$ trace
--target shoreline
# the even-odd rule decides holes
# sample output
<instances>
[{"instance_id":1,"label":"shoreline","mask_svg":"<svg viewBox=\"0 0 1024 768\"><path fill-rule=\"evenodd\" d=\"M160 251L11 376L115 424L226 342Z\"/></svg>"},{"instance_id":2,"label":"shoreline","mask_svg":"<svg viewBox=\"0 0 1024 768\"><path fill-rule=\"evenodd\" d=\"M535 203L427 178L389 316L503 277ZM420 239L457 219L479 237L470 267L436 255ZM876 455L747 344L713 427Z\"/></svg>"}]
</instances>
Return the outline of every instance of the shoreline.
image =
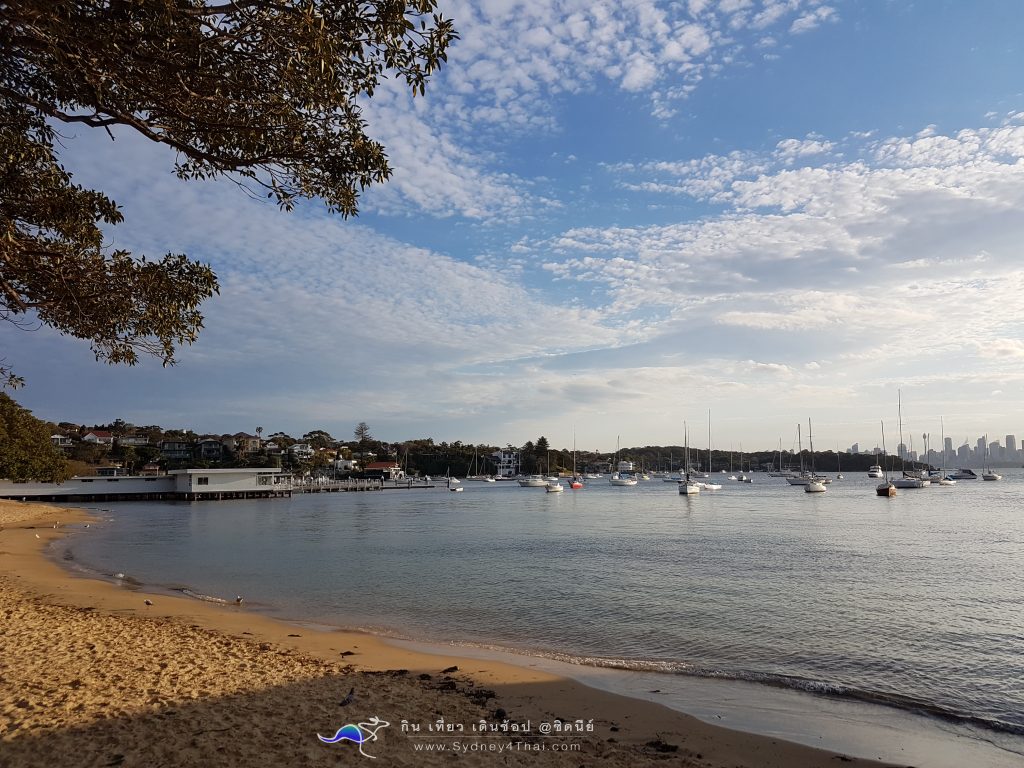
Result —
<instances>
[{"instance_id":1,"label":"shoreline","mask_svg":"<svg viewBox=\"0 0 1024 768\"><path fill-rule=\"evenodd\" d=\"M538 726L556 719L593 721L593 731L561 736L558 746L577 745L581 751L564 753L536 748L555 746L554 737L526 736L529 748L499 758L478 735L465 739L481 748L458 756L483 766L512 756L530 765L576 765L583 754L589 763L639 765L671 759L688 766L825 766L840 760L855 765L882 765L878 760L854 758L765 735L719 727L644 697L640 690L627 695L525 656L507 661L471 652L471 648L442 649L395 641L363 633L301 626L232 605L173 595L152 595L67 571L42 553L45 545L64 534L51 524L91 520L87 511L0 501L0 587L8 620L0 635L11 652L0 667L6 688L0 688L0 740L16 765L34 765L50 746L71 738L78 752L94 747L94 756L81 764L109 764L101 758L149 749L147 761L177 739L165 732L184 706L197 723L209 718L228 726L218 729L199 728L189 745L202 756L195 764L322 764L353 744L322 745L315 734L330 734L340 725L377 714L392 725L374 746L390 765L422 764L427 756L414 748L429 737L400 730L401 720L426 727L440 716L463 725L498 718ZM115 671L128 659L163 659L128 672ZM356 700L345 710L337 706L351 688ZM269 730L278 734L271 744L259 735ZM231 739L202 737L231 730ZM105 656L94 652L98 644L113 649ZM22 662L42 656L46 663L26 665ZM88 665L81 667L83 649L89 650ZM92 731L102 722L102 739ZM430 736L440 744L451 736ZM55 652L66 643L71 653ZM119 702L111 718L111 701Z\"/></svg>"}]
</instances>

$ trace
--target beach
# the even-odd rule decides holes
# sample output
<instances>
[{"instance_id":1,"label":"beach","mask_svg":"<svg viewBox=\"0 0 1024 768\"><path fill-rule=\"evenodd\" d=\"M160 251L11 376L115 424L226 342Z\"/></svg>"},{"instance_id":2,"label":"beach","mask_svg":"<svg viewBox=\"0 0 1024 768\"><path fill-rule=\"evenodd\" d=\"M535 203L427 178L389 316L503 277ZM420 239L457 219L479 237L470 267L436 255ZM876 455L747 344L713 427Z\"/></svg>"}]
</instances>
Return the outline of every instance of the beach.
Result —
<instances>
[{"instance_id":1,"label":"beach","mask_svg":"<svg viewBox=\"0 0 1024 768\"><path fill-rule=\"evenodd\" d=\"M418 653L366 634L309 628L274 620L235 605L223 605L167 595L149 595L107 582L74 576L44 556L44 548L70 526L85 525L90 519L84 511L0 501L0 723L0 763L4 766L321 766L373 757L383 765L592 765L795 766L876 765L880 763L717 727L654 703L599 691L558 676L503 662ZM333 737L344 725L349 739L326 745L317 736Z\"/></svg>"}]
</instances>

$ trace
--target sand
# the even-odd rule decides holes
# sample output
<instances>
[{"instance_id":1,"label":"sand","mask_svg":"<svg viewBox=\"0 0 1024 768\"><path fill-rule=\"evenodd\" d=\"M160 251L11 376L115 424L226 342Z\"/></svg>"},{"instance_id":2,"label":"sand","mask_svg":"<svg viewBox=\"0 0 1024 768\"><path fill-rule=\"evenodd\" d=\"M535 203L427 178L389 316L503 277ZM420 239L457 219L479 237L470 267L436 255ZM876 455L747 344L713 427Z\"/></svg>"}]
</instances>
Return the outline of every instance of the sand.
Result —
<instances>
[{"instance_id":1,"label":"sand","mask_svg":"<svg viewBox=\"0 0 1024 768\"><path fill-rule=\"evenodd\" d=\"M47 543L89 520L85 512L0 500L0 766L352 766L373 758L379 766L705 766L709 768L846 766L876 766L880 763L717 727L656 704L607 693L524 666L420 653L395 647L382 638L352 632L319 630L276 621L246 609L139 591L70 574L43 555ZM367 739L361 746L350 739L326 745L317 736L331 737L345 726L342 734ZM573 721L570 733L561 724Z\"/></svg>"}]
</instances>

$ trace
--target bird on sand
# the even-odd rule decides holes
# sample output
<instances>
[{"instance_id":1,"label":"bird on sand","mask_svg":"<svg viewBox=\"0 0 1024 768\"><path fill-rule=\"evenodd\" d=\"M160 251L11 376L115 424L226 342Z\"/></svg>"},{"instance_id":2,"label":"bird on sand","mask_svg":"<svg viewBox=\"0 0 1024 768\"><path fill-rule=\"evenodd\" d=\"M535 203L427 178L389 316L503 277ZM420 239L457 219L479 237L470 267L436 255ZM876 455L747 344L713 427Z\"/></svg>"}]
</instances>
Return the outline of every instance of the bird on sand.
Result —
<instances>
[{"instance_id":1,"label":"bird on sand","mask_svg":"<svg viewBox=\"0 0 1024 768\"><path fill-rule=\"evenodd\" d=\"M235 602L236 606L241 606L243 603L243 598L241 595L237 595L234 602Z\"/></svg>"},{"instance_id":2,"label":"bird on sand","mask_svg":"<svg viewBox=\"0 0 1024 768\"><path fill-rule=\"evenodd\" d=\"M149 599L145 599L144 602L144 604L148 607L152 606L153 604L153 602Z\"/></svg>"},{"instance_id":3,"label":"bird on sand","mask_svg":"<svg viewBox=\"0 0 1024 768\"><path fill-rule=\"evenodd\" d=\"M354 686L348 694L339 704L339 706L347 706L355 700Z\"/></svg>"}]
</instances>

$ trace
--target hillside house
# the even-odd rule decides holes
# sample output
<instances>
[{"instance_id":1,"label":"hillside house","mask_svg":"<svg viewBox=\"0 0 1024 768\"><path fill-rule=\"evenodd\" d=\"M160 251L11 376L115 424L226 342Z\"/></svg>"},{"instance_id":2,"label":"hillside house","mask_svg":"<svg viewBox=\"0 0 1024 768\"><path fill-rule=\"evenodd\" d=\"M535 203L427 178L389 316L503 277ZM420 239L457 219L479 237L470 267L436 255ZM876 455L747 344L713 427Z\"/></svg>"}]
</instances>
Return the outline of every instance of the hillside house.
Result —
<instances>
[{"instance_id":1,"label":"hillside house","mask_svg":"<svg viewBox=\"0 0 1024 768\"><path fill-rule=\"evenodd\" d=\"M162 457L168 460L187 460L192 458L193 454L193 446L191 442L183 441L161 441L158 446Z\"/></svg>"},{"instance_id":2,"label":"hillside house","mask_svg":"<svg viewBox=\"0 0 1024 768\"><path fill-rule=\"evenodd\" d=\"M201 460L212 461L219 461L224 457L225 448L220 439L209 437L197 441L194 446L194 457Z\"/></svg>"},{"instance_id":3,"label":"hillside house","mask_svg":"<svg viewBox=\"0 0 1024 768\"><path fill-rule=\"evenodd\" d=\"M73 446L73 439L67 436L58 434L55 434L50 437L52 445L65 450L70 450Z\"/></svg>"}]
</instances>

